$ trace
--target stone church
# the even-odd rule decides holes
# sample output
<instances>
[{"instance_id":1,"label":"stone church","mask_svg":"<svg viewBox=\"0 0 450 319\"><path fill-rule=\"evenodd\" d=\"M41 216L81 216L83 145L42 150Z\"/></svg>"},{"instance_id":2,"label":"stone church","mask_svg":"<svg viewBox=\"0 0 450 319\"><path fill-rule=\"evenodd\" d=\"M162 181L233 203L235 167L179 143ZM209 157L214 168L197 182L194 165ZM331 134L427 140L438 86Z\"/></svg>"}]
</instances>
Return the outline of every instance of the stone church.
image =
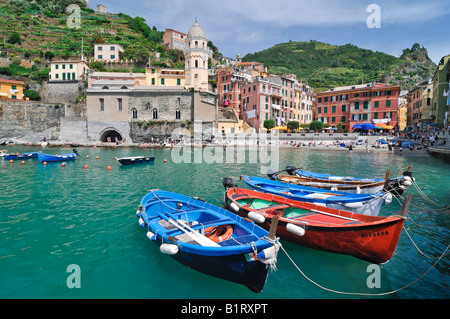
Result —
<instances>
[{"instance_id":1,"label":"stone church","mask_svg":"<svg viewBox=\"0 0 450 319\"><path fill-rule=\"evenodd\" d=\"M138 80L131 74L120 76L111 74L114 78L100 78L92 82L86 92L86 109L85 116L71 119L67 117L61 126L60 141L73 141L74 137L73 131L70 126L82 128L81 132L75 136L81 142L113 142L117 140L126 142L140 143L169 137L174 129L182 127L189 129L192 133L195 126L205 132L217 129L218 121L218 102L216 93L208 91L208 59L212 55L211 51L207 46L208 41L205 32L196 21L187 34L186 43L184 52L185 56L184 86L171 86L163 84L173 82L161 80L143 85L142 80ZM181 70L167 69L160 71L168 77ZM149 67L146 71L150 73L154 71ZM69 125L64 127L64 122Z\"/></svg>"}]
</instances>

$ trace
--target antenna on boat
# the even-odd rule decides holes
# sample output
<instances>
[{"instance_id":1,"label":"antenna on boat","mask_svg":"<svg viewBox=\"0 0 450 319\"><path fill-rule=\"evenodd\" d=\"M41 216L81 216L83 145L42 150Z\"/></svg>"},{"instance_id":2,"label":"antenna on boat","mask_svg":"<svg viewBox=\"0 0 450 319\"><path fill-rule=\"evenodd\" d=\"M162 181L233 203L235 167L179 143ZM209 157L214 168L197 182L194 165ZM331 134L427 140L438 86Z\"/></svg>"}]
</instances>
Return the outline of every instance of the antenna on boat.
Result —
<instances>
[{"instance_id":1,"label":"antenna on boat","mask_svg":"<svg viewBox=\"0 0 450 319\"><path fill-rule=\"evenodd\" d=\"M412 194L407 194L404 199L402 206L399 212L399 216L406 218L406 216L408 212L410 204L412 198Z\"/></svg>"}]
</instances>

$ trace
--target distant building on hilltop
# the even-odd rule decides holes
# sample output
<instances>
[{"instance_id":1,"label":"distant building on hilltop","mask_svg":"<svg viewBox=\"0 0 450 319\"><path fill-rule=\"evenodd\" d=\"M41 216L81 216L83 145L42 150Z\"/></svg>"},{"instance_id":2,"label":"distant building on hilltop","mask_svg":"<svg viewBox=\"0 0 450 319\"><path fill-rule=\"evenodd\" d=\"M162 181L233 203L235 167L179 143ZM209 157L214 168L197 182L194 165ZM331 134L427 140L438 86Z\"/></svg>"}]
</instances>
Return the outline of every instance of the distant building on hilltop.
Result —
<instances>
[{"instance_id":1,"label":"distant building on hilltop","mask_svg":"<svg viewBox=\"0 0 450 319\"><path fill-rule=\"evenodd\" d=\"M109 13L107 11L107 7L105 5L99 4L97 6L97 11L95 11L99 14L105 14Z\"/></svg>"}]
</instances>

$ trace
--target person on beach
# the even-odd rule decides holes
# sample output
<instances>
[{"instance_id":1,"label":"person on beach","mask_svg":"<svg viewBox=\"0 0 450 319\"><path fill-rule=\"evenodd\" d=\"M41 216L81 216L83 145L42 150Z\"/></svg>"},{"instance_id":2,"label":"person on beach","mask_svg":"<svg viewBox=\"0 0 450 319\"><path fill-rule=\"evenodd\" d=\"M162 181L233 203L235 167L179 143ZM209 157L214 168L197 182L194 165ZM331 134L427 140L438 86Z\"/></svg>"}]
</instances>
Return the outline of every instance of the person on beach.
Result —
<instances>
[{"instance_id":1,"label":"person on beach","mask_svg":"<svg viewBox=\"0 0 450 319\"><path fill-rule=\"evenodd\" d=\"M349 153L350 155L353 151L353 146L354 145L350 144L349 149Z\"/></svg>"}]
</instances>

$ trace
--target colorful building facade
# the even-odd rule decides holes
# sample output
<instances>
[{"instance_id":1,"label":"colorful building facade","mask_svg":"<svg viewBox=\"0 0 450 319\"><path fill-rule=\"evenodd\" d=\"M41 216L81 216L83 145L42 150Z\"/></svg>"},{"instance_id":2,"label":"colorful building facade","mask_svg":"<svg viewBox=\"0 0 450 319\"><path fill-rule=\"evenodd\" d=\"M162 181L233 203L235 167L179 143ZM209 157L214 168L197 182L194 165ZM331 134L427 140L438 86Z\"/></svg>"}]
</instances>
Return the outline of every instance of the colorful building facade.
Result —
<instances>
[{"instance_id":1,"label":"colorful building facade","mask_svg":"<svg viewBox=\"0 0 450 319\"><path fill-rule=\"evenodd\" d=\"M380 83L366 84L341 87L337 87L325 92L317 93L317 106L315 112L315 119L330 124L331 127L337 127L340 122L342 130L352 131L354 124L371 123L375 124L381 122L394 127L397 127L398 111L398 103L400 87L395 85L388 85Z\"/></svg>"},{"instance_id":2,"label":"colorful building facade","mask_svg":"<svg viewBox=\"0 0 450 319\"><path fill-rule=\"evenodd\" d=\"M0 79L0 99L23 100L23 92L24 82L5 79Z\"/></svg>"}]
</instances>

